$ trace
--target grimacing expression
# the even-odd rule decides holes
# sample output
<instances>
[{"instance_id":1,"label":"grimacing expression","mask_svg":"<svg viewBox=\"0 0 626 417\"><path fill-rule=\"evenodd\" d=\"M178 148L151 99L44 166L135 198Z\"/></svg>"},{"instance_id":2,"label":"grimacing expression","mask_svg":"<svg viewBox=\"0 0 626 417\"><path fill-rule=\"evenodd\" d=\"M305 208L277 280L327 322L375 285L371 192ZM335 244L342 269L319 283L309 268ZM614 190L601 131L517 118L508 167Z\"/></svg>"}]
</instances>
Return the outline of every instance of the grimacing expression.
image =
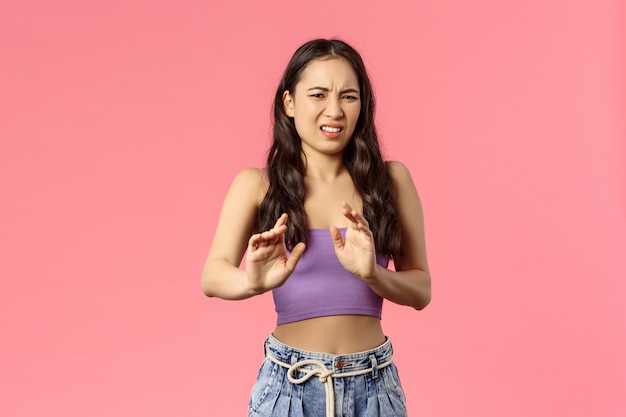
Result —
<instances>
[{"instance_id":1,"label":"grimacing expression","mask_svg":"<svg viewBox=\"0 0 626 417\"><path fill-rule=\"evenodd\" d=\"M335 154L341 153L350 141L360 114L361 104L358 77L348 61L340 57L329 57L311 61L304 69L294 91L284 91L283 96L284 110L288 117L292 117L298 134L302 142L302 148L306 156L312 153Z\"/></svg>"}]
</instances>

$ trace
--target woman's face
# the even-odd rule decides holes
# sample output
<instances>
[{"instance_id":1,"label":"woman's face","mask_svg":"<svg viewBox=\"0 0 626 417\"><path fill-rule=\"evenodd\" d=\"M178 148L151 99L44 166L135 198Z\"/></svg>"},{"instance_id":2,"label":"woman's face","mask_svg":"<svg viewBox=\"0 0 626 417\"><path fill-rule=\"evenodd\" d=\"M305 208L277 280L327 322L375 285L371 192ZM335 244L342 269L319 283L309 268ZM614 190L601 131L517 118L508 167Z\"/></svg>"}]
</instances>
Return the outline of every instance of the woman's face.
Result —
<instances>
[{"instance_id":1,"label":"woman's face","mask_svg":"<svg viewBox=\"0 0 626 417\"><path fill-rule=\"evenodd\" d=\"M296 129L301 139L303 151L309 156L313 153L320 153L328 155L341 154L352 137L360 112L361 104L358 78L351 66L345 58L331 58L311 61L303 71L294 91L285 91L283 95L283 103L286 114L294 119Z\"/></svg>"}]
</instances>

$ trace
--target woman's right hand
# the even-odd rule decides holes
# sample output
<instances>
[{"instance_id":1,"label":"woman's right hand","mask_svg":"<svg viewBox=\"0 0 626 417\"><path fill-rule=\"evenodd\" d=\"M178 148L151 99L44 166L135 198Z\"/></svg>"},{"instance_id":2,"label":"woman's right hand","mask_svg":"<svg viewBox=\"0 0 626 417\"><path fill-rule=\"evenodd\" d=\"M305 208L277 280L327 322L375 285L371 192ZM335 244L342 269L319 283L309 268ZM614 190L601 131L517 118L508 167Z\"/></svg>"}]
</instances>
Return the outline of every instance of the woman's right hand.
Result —
<instances>
[{"instance_id":1,"label":"woman's right hand","mask_svg":"<svg viewBox=\"0 0 626 417\"><path fill-rule=\"evenodd\" d=\"M301 242L296 245L288 257L285 239L286 225L288 217L286 213L281 215L271 230L255 234L249 238L246 259L246 275L249 287L255 293L260 294L283 285L294 270L305 249L305 244Z\"/></svg>"}]
</instances>

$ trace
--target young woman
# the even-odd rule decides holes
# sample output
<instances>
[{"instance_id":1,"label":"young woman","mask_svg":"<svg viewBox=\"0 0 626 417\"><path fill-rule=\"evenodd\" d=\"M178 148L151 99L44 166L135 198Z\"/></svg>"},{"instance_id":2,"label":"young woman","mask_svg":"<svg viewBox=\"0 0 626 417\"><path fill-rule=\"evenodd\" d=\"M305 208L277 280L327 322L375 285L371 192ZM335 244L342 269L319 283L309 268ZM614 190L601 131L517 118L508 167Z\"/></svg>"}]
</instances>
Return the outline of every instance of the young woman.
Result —
<instances>
[{"instance_id":1,"label":"young woman","mask_svg":"<svg viewBox=\"0 0 626 417\"><path fill-rule=\"evenodd\" d=\"M392 348L380 325L382 299L422 309L430 302L431 282L427 261L421 204L408 169L399 162L383 161L374 124L374 100L371 85L360 55L343 41L318 39L302 45L291 58L277 90L274 105L273 143L269 151L265 170L245 169L237 174L225 199L212 245L202 274L202 289L206 295L226 299L244 299L272 290L278 315L277 326L265 343L266 355L250 398L249 416L406 416L405 399L392 358ZM245 253L245 270L238 268ZM391 258L396 270L386 269Z\"/></svg>"}]
</instances>

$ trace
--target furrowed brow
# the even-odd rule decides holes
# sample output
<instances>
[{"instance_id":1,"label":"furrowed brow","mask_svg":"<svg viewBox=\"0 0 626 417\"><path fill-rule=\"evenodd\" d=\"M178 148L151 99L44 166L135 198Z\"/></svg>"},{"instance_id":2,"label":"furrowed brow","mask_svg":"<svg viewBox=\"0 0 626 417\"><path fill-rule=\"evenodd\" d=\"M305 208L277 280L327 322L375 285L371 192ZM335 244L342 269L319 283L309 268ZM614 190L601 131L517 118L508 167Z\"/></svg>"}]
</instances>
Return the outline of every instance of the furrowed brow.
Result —
<instances>
[{"instance_id":1,"label":"furrowed brow","mask_svg":"<svg viewBox=\"0 0 626 417\"><path fill-rule=\"evenodd\" d=\"M317 86L315 86L308 89L307 90L307 91L318 90L324 91L326 92L330 91L329 88Z\"/></svg>"},{"instance_id":2,"label":"furrowed brow","mask_svg":"<svg viewBox=\"0 0 626 417\"><path fill-rule=\"evenodd\" d=\"M330 90L329 88L325 87L317 86L315 86L308 89L307 90L307 91L318 90L326 92L329 92ZM354 93L358 94L360 93L359 90L353 88L349 88L341 91L341 94L350 93Z\"/></svg>"}]
</instances>

